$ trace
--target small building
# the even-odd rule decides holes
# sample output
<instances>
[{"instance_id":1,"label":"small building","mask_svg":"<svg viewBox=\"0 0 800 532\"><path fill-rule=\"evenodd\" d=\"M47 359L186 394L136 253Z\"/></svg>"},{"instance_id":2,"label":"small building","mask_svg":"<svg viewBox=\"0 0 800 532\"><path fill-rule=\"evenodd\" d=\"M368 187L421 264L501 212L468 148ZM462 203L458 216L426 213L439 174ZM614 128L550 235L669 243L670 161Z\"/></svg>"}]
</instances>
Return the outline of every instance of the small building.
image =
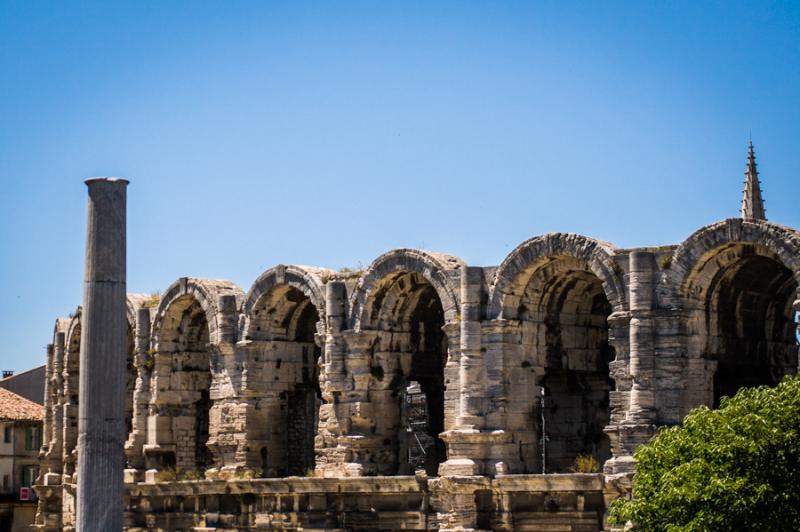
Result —
<instances>
[{"instance_id":1,"label":"small building","mask_svg":"<svg viewBox=\"0 0 800 532\"><path fill-rule=\"evenodd\" d=\"M39 473L38 458L42 443L43 406L27 399L4 388L0 388L0 531L26 530L34 521L36 509L36 497L32 488Z\"/></svg>"},{"instance_id":2,"label":"small building","mask_svg":"<svg viewBox=\"0 0 800 532\"><path fill-rule=\"evenodd\" d=\"M44 396L45 364L16 374L11 371L5 370L2 373L2 379L0 379L0 387L8 390L29 400L39 404L44 404Z\"/></svg>"}]
</instances>

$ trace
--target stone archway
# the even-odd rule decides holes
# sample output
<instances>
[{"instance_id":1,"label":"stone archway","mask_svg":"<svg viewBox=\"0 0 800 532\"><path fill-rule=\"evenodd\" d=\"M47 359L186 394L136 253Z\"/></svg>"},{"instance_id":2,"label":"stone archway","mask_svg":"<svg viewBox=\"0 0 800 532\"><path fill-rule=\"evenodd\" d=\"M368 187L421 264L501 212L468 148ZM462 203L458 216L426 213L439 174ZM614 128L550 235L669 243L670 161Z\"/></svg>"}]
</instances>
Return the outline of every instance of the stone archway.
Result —
<instances>
[{"instance_id":1,"label":"stone archway","mask_svg":"<svg viewBox=\"0 0 800 532\"><path fill-rule=\"evenodd\" d=\"M800 275L800 259L790 251L800 244L800 236L788 229L761 221L737 220L724 221L702 229L686 240L676 252L671 273L674 286L678 287L688 320L687 348L689 357L688 391L686 409L702 403L716 408L723 397L733 395L741 387L777 384L783 375L796 373L798 369L798 346L794 303L797 298Z\"/></svg>"},{"instance_id":2,"label":"stone archway","mask_svg":"<svg viewBox=\"0 0 800 532\"><path fill-rule=\"evenodd\" d=\"M792 305L796 297L798 284L791 271L783 265L777 257L759 246L745 243L737 243L718 250L699 268L693 273L690 284L692 288L691 295L687 294L691 334L689 338L690 356L700 357L706 361L706 405L718 407L722 397L734 395L741 387L777 384L783 375L797 373L797 353L796 322Z\"/></svg>"},{"instance_id":3,"label":"stone archway","mask_svg":"<svg viewBox=\"0 0 800 532\"><path fill-rule=\"evenodd\" d=\"M62 428L64 473L71 476L76 470L77 462L78 414L79 404L80 382L81 336L81 322L82 312L79 306L66 327L64 359L62 365L62 374L64 405ZM127 324L126 363L126 373L125 410L124 415L126 438L132 429L133 406L133 397L136 380L136 370L134 366L134 324L129 311Z\"/></svg>"},{"instance_id":4,"label":"stone archway","mask_svg":"<svg viewBox=\"0 0 800 532\"><path fill-rule=\"evenodd\" d=\"M396 465L386 468L386 473L411 474L417 468L425 469L431 475L437 474L439 464L445 461L444 445L439 436L445 429L444 371L448 350L447 339L443 330L445 323L443 306L435 289L420 273L400 272L382 279L377 286L372 326L379 338L370 364L371 386L372 393L381 398L381 417L378 421L378 432L388 435L396 458Z\"/></svg>"},{"instance_id":5,"label":"stone archway","mask_svg":"<svg viewBox=\"0 0 800 532\"><path fill-rule=\"evenodd\" d=\"M176 467L188 477L197 477L212 466L224 466L234 457L227 453L237 435L241 436L241 430L236 422L235 402L236 386L240 376L232 353L236 341L238 321L243 295L236 285L228 281L183 277L174 282L161 297L153 322L151 348L143 363L151 368L149 415L144 453L148 468L162 469Z\"/></svg>"},{"instance_id":6,"label":"stone archway","mask_svg":"<svg viewBox=\"0 0 800 532\"><path fill-rule=\"evenodd\" d=\"M159 314L159 327L156 331L156 347L146 362L153 369L150 426L156 430L148 435L148 444L145 449L149 467L163 470L173 468L185 471L202 471L212 465L212 457L207 445L209 434L209 420L211 404L210 392L212 383L210 334L207 316L199 301L190 294L184 294L169 302Z\"/></svg>"},{"instance_id":7,"label":"stone archway","mask_svg":"<svg viewBox=\"0 0 800 532\"><path fill-rule=\"evenodd\" d=\"M351 322L356 330L348 337L352 354L348 356L348 372L358 375L359 393L369 398L370 410L376 415L368 417L356 416L350 433L362 433L374 442L373 447L363 453L370 463L365 470L379 474L409 474L418 469L424 469L431 475L438 475L438 466L446 460L446 452L440 434L455 424L455 418L446 416L446 412L456 414L458 410L456 403L447 408L446 403L458 401L457 368L452 374L447 374L446 366L452 350L460 346L445 334L445 325L456 322L459 308L458 297L459 273L465 264L458 259L445 255L413 250L395 250L376 259L363 275L351 301Z\"/></svg>"},{"instance_id":8,"label":"stone archway","mask_svg":"<svg viewBox=\"0 0 800 532\"><path fill-rule=\"evenodd\" d=\"M542 442L543 463L542 472L568 472L580 455L592 456L600 465L610 458L610 443L604 431L610 420L609 392L615 388L609 372L609 365L614 359L614 350L609 346L608 319L612 310L599 279L581 262L571 257L559 257L534 271L520 300L517 317L523 323L523 343L529 350L531 361L538 371L537 384L544 389L544 402L536 421L537 432Z\"/></svg>"},{"instance_id":9,"label":"stone archway","mask_svg":"<svg viewBox=\"0 0 800 532\"><path fill-rule=\"evenodd\" d=\"M254 410L249 416L248 435L250 460L263 477L291 475L304 476L315 469L315 444L321 400L319 373L323 344L319 336L324 329L324 322L321 317L325 305L315 296L320 293L318 285L287 283L284 278L265 283L262 276L248 296L245 306L247 324L245 330L248 378L244 384Z\"/></svg>"},{"instance_id":10,"label":"stone archway","mask_svg":"<svg viewBox=\"0 0 800 532\"><path fill-rule=\"evenodd\" d=\"M71 318L67 332L63 369L64 405L63 416L63 473L67 476L74 474L77 468L78 407L79 403L79 379L81 332L81 308L79 307Z\"/></svg>"},{"instance_id":11,"label":"stone archway","mask_svg":"<svg viewBox=\"0 0 800 532\"><path fill-rule=\"evenodd\" d=\"M611 443L605 431L611 421L610 398L616 391L610 368L616 357L609 331L609 319L612 312L624 312L626 299L621 270L613 260L613 246L578 235L551 234L529 240L514 250L497 270L489 299L489 313L519 335L519 346L513 357L509 356L506 370L515 377L513 389L521 388L520 379L528 386L512 404L525 400L524 421L512 420L513 431L519 431L525 471L554 473L570 471L579 456L592 456L599 467L611 457Z\"/></svg>"}]
</instances>

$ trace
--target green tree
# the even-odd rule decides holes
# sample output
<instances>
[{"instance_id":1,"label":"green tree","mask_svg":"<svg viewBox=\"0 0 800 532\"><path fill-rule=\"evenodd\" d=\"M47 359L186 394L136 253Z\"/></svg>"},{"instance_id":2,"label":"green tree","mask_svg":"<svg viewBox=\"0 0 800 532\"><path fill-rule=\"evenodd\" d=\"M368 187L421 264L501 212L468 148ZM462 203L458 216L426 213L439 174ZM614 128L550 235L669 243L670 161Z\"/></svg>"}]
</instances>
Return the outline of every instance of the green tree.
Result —
<instances>
[{"instance_id":1,"label":"green tree","mask_svg":"<svg viewBox=\"0 0 800 532\"><path fill-rule=\"evenodd\" d=\"M636 531L726 531L743 530L800 531L800 376L786 377L776 388L765 387L742 389L732 398L724 398L719 409L697 408L690 412L682 425L661 430L651 441L636 451L637 464L633 484L633 498L615 501L610 508L610 523L618 525L633 521Z\"/></svg>"}]
</instances>

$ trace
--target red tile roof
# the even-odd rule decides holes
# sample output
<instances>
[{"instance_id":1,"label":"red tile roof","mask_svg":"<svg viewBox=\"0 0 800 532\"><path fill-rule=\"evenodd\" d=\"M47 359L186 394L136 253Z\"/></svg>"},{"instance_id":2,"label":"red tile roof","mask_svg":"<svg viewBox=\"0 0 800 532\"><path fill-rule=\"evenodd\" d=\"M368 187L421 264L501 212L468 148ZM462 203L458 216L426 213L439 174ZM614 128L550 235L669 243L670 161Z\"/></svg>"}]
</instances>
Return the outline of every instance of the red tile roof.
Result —
<instances>
[{"instance_id":1,"label":"red tile roof","mask_svg":"<svg viewBox=\"0 0 800 532\"><path fill-rule=\"evenodd\" d=\"M0 388L0 420L11 420L20 421L24 420L39 421L43 420L43 413L44 407L36 403L3 388Z\"/></svg>"}]
</instances>

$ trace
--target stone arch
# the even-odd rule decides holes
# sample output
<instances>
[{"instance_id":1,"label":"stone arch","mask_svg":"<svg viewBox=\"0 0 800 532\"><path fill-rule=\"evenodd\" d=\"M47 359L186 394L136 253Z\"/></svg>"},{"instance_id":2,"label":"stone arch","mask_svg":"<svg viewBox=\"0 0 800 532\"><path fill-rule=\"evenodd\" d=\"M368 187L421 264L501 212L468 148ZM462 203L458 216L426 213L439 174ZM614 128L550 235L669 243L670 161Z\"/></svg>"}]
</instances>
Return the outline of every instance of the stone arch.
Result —
<instances>
[{"instance_id":1,"label":"stone arch","mask_svg":"<svg viewBox=\"0 0 800 532\"><path fill-rule=\"evenodd\" d=\"M62 424L63 436L63 456L66 474L73 474L77 463L78 412L80 387L80 365L82 306L78 306L69 320L58 320L55 333L65 332L65 341L64 358L61 364L64 401L64 418ZM127 334L126 363L126 405L125 416L126 430L130 433L133 413L133 394L137 375L134 360L135 307L143 296L136 294L129 294L126 302Z\"/></svg>"},{"instance_id":2,"label":"stone arch","mask_svg":"<svg viewBox=\"0 0 800 532\"><path fill-rule=\"evenodd\" d=\"M563 233L552 233L528 239L512 251L501 264L495 273L489 296L488 318L514 319L517 313L519 297L526 286L531 274L544 263L559 257L571 257L586 264L588 268L601 282L606 296L614 311L624 311L626 306L626 289L623 271L614 260L615 248L611 244L580 235Z\"/></svg>"},{"instance_id":3,"label":"stone arch","mask_svg":"<svg viewBox=\"0 0 800 532\"><path fill-rule=\"evenodd\" d=\"M153 347L145 364L152 366L150 410L148 425L147 444L144 449L148 466L161 469L174 467L184 471L203 471L213 465L211 449L212 381L218 379L223 364L221 352L231 352L236 338L237 313L243 299L242 291L231 282L190 278L181 278L170 286L162 296L157 309L152 328Z\"/></svg>"},{"instance_id":4,"label":"stone arch","mask_svg":"<svg viewBox=\"0 0 800 532\"><path fill-rule=\"evenodd\" d=\"M64 400L63 421L63 451L62 458L64 475L73 475L77 468L78 407L79 393L79 375L82 307L79 306L72 314L66 331L64 361L62 369L62 376Z\"/></svg>"},{"instance_id":5,"label":"stone arch","mask_svg":"<svg viewBox=\"0 0 800 532\"><path fill-rule=\"evenodd\" d=\"M783 375L797 373L797 345L795 313L800 281L800 232L764 221L730 219L701 228L677 248L667 273L668 296L675 306L682 308L687 318L686 348L689 356L685 409L700 404L717 406L722 397L733 395L741 386L775 385Z\"/></svg>"},{"instance_id":6,"label":"stone arch","mask_svg":"<svg viewBox=\"0 0 800 532\"><path fill-rule=\"evenodd\" d=\"M722 221L702 228L691 235L676 249L668 271L671 286L679 297L690 297L697 292L696 274L701 266L709 261L719 251L727 246L743 243L754 245L771 255L793 273L796 280L800 282L800 232L790 228L764 221L746 220L736 218Z\"/></svg>"},{"instance_id":7,"label":"stone arch","mask_svg":"<svg viewBox=\"0 0 800 532\"><path fill-rule=\"evenodd\" d=\"M153 340L157 344L159 340L159 334L163 326L163 319L168 308L177 300L187 295L196 300L205 315L208 325L210 344L218 346L226 340L235 342L235 337L225 337L226 332L230 334L230 331L222 330L229 328L223 317L224 312L219 307L221 296L234 296L236 303L236 310L240 308L244 297L240 288L233 283L223 280L212 280L184 277L172 283L162 295L157 308L152 328Z\"/></svg>"},{"instance_id":8,"label":"stone arch","mask_svg":"<svg viewBox=\"0 0 800 532\"><path fill-rule=\"evenodd\" d=\"M350 322L353 329L371 328L376 320L375 310L381 305L381 286L388 279L395 278L404 272L417 273L432 286L441 302L446 322L452 322L456 320L460 307L460 272L466 265L461 259L444 254L412 249L398 249L386 253L377 258L366 270L360 280L357 288L351 299L351 309Z\"/></svg>"},{"instance_id":9,"label":"stone arch","mask_svg":"<svg viewBox=\"0 0 800 532\"><path fill-rule=\"evenodd\" d=\"M320 333L324 332L325 323L324 316L325 309L324 284L322 279L335 273L327 269L304 266L288 265L279 265L267 270L258 277L246 295L243 307L243 322L239 334L240 338L247 339L250 330L254 308L259 301L277 286L284 285L294 288L303 294L317 310L320 315Z\"/></svg>"},{"instance_id":10,"label":"stone arch","mask_svg":"<svg viewBox=\"0 0 800 532\"><path fill-rule=\"evenodd\" d=\"M488 315L510 322L520 334L518 359L510 354L506 365L517 368L526 385L518 388L518 400L526 402L524 425L516 426L525 440L523 461L528 472L566 473L580 455L590 455L601 464L611 457L610 439L604 430L611 421L610 397L616 385L609 371L616 357L609 328L609 319L614 311L625 311L626 301L622 270L614 260L614 247L580 235L564 234L549 234L528 240L513 251L497 270L490 292Z\"/></svg>"},{"instance_id":11,"label":"stone arch","mask_svg":"<svg viewBox=\"0 0 800 532\"><path fill-rule=\"evenodd\" d=\"M256 280L245 299L240 336L244 341L239 344L245 356L246 377L243 384L248 396L247 461L265 477L306 474L315 467L315 445L321 400L320 379L323 357L325 322L324 278L334 273L321 268L279 265L266 271Z\"/></svg>"},{"instance_id":12,"label":"stone arch","mask_svg":"<svg viewBox=\"0 0 800 532\"><path fill-rule=\"evenodd\" d=\"M437 474L439 465L446 460L446 450L439 435L455 423L455 419L445 419L445 412L458 413L457 405L446 406L446 401L458 402L458 382L445 377L445 366L460 347L457 337L449 337L445 325L457 323L459 311L459 292L460 274L467 265L455 257L421 251L403 249L393 251L379 257L365 272L352 299L351 318L357 338L352 337L357 350L366 350L364 358L357 356L367 367L370 377L365 383L376 412L381 414L374 420L374 433L381 435L381 446L371 451L373 463L367 469L380 474L407 474L422 467L430 474ZM350 367L349 371L360 373L364 368ZM449 327L450 334L459 327Z\"/></svg>"},{"instance_id":13,"label":"stone arch","mask_svg":"<svg viewBox=\"0 0 800 532\"><path fill-rule=\"evenodd\" d=\"M136 349L135 342L137 322L137 318L136 311L150 299L148 295L132 293L134 294L127 294L126 303L126 308L128 327L128 339L126 355L126 390L125 413L126 440L133 429L134 405L134 397L137 380L139 376L136 361Z\"/></svg>"},{"instance_id":14,"label":"stone arch","mask_svg":"<svg viewBox=\"0 0 800 532\"><path fill-rule=\"evenodd\" d=\"M45 423L49 423L49 428L45 426L45 437L46 451L45 460L51 472L62 473L63 457L63 426L64 418L63 407L64 403L63 390L63 370L66 353L67 333L71 322L70 318L57 318L54 323L53 338L53 350L52 359L48 361L46 376L47 381L45 385L46 394L44 399L45 403ZM63 335L63 345L59 345L59 335Z\"/></svg>"}]
</instances>

